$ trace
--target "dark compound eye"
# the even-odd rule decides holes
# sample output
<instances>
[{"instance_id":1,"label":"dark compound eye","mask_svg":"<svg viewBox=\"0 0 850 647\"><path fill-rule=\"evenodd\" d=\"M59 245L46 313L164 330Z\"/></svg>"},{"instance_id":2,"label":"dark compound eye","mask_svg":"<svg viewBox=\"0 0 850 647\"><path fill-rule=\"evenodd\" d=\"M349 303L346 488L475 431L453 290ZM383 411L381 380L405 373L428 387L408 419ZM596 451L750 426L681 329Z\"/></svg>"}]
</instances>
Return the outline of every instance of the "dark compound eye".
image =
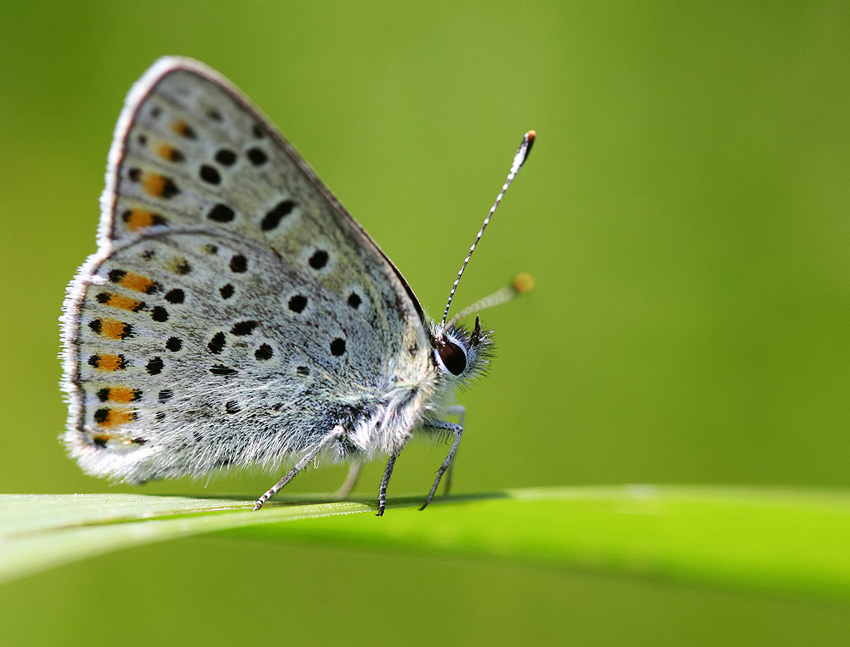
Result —
<instances>
[{"instance_id":1,"label":"dark compound eye","mask_svg":"<svg viewBox=\"0 0 850 647\"><path fill-rule=\"evenodd\" d=\"M466 368L467 362L465 353L461 347L447 340L445 343L446 344L436 349L439 357L446 369L454 375L458 376L462 374Z\"/></svg>"}]
</instances>

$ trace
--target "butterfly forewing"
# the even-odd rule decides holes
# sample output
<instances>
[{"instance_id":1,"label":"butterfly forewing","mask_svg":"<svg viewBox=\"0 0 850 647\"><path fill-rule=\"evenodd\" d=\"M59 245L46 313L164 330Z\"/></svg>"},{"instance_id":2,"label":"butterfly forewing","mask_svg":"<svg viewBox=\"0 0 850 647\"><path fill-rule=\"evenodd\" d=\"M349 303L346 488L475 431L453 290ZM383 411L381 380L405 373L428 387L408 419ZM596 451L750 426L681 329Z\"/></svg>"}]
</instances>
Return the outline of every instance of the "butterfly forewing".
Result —
<instances>
[{"instance_id":1,"label":"butterfly forewing","mask_svg":"<svg viewBox=\"0 0 850 647\"><path fill-rule=\"evenodd\" d=\"M72 406L67 443L88 471L134 481L207 471L219 465L275 462L309 447L333 426L359 414L391 380L403 380L427 370L427 338L420 308L397 271L277 132L241 94L208 68L182 59L165 59L153 67L131 91L117 129L104 193L99 252L88 261L70 288L65 317L66 387Z\"/></svg>"}]
</instances>

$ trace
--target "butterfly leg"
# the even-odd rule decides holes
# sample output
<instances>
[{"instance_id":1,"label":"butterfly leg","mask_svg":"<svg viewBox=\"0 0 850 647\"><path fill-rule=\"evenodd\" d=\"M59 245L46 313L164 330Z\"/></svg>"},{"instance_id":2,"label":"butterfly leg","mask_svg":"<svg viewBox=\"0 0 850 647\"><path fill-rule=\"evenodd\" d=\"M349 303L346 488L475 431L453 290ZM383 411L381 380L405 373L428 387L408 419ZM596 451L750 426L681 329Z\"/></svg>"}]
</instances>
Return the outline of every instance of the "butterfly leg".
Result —
<instances>
[{"instance_id":1,"label":"butterfly leg","mask_svg":"<svg viewBox=\"0 0 850 647\"><path fill-rule=\"evenodd\" d=\"M346 499L356 485L362 464L359 462L353 462L350 467L347 475L343 483L334 495L335 498L342 499Z\"/></svg>"},{"instance_id":2,"label":"butterfly leg","mask_svg":"<svg viewBox=\"0 0 850 647\"><path fill-rule=\"evenodd\" d=\"M257 511L263 506L265 502L273 496L279 491L313 460L326 446L344 436L347 431L341 426L337 425L311 450L302 458L295 465L281 480L261 496L255 504L253 510Z\"/></svg>"},{"instance_id":3,"label":"butterfly leg","mask_svg":"<svg viewBox=\"0 0 850 647\"><path fill-rule=\"evenodd\" d=\"M423 427L423 431L444 433L448 431L455 436L448 454L438 471L435 481L427 497L420 510L424 509L432 500L437 490L445 471L449 470L456 454L463 432L463 428L461 425L442 421L430 421Z\"/></svg>"},{"instance_id":4,"label":"butterfly leg","mask_svg":"<svg viewBox=\"0 0 850 647\"><path fill-rule=\"evenodd\" d=\"M445 412L448 415L456 415L458 418L458 425L463 428L465 420L465 408L461 405L454 405L447 408ZM445 483L444 492L446 496L450 494L456 459L456 455L450 464L445 476Z\"/></svg>"},{"instance_id":5,"label":"butterfly leg","mask_svg":"<svg viewBox=\"0 0 850 647\"><path fill-rule=\"evenodd\" d=\"M401 452L401 448L400 448L390 455L384 472L379 491L379 495L377 516L382 516L386 506L386 493L389 481L393 471L396 460Z\"/></svg>"}]
</instances>

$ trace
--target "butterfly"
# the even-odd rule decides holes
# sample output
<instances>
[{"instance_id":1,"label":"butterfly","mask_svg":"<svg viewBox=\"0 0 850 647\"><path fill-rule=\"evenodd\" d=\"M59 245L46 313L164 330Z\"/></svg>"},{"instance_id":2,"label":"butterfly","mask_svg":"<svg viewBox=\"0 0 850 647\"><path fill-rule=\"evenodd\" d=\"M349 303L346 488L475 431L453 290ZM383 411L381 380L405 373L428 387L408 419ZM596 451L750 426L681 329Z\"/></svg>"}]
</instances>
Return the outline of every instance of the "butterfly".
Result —
<instances>
[{"instance_id":1,"label":"butterfly","mask_svg":"<svg viewBox=\"0 0 850 647\"><path fill-rule=\"evenodd\" d=\"M463 425L441 420L453 391L480 373L488 361L492 335L478 321L469 329L446 317L467 256L440 322L430 322L405 278L264 115L231 83L200 62L170 56L157 61L131 89L117 125L109 156L96 253L87 259L68 288L63 315L64 372L63 387L70 407L64 444L86 473L130 483L181 476L197 476L228 466L278 467L284 460L295 465L255 503L257 510L302 469L322 457L359 463L384 455L388 460L379 491L378 514L385 512L387 487L397 457L413 434L452 438L452 443L424 505L431 501L459 446ZM525 135L498 203L535 141L533 131ZM479 304L479 308L508 299L523 288L515 286Z\"/></svg>"}]
</instances>

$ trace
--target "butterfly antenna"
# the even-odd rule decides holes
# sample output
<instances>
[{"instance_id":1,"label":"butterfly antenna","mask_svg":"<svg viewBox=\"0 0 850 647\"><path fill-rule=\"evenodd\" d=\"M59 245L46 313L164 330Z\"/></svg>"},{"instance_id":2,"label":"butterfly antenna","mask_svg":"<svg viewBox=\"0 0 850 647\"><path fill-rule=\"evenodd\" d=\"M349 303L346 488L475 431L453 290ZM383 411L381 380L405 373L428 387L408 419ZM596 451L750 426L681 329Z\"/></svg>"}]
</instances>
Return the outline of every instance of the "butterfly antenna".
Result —
<instances>
[{"instance_id":1,"label":"butterfly antenna","mask_svg":"<svg viewBox=\"0 0 850 647\"><path fill-rule=\"evenodd\" d=\"M445 328L450 328L456 323L464 317L501 304L511 300L516 296L530 291L534 286L534 279L530 274L522 273L515 277L513 281L508 285L466 307L460 312L453 316L445 326Z\"/></svg>"},{"instance_id":2,"label":"butterfly antenna","mask_svg":"<svg viewBox=\"0 0 850 647\"><path fill-rule=\"evenodd\" d=\"M536 132L532 130L525 134L514 158L510 171L504 184L475 238L452 286L442 319L442 327L446 324L450 307L459 283L475 249L505 193L526 160L534 143Z\"/></svg>"}]
</instances>

